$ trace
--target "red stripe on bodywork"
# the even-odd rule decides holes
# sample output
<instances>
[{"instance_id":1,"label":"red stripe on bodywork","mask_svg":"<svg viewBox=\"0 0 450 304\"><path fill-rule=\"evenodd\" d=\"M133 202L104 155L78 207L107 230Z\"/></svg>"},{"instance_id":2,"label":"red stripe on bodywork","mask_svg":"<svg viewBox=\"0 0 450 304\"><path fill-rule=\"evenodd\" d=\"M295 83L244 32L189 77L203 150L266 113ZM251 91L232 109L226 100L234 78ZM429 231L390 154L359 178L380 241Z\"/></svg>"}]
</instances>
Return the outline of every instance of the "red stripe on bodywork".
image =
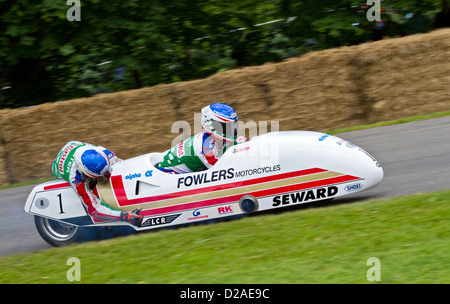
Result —
<instances>
[{"instance_id":1,"label":"red stripe on bodywork","mask_svg":"<svg viewBox=\"0 0 450 304\"><path fill-rule=\"evenodd\" d=\"M63 188L70 187L70 184L67 182L62 182L64 183L57 184L46 186L44 186L44 190L50 190Z\"/></svg>"},{"instance_id":2,"label":"red stripe on bodywork","mask_svg":"<svg viewBox=\"0 0 450 304\"><path fill-rule=\"evenodd\" d=\"M339 183L361 179L358 177L345 175L336 177L324 179L316 181L308 182L275 188L246 193L246 194L251 195L257 198L290 192L319 187L328 186ZM238 201L243 195L243 194L229 196L202 201L189 203L166 207L144 210L140 213L144 216L154 215L179 211L189 209L194 209L202 207L206 207L234 202Z\"/></svg>"},{"instance_id":3,"label":"red stripe on bodywork","mask_svg":"<svg viewBox=\"0 0 450 304\"><path fill-rule=\"evenodd\" d=\"M205 187L199 189L187 190L154 196L132 199L128 199L125 192L122 176L121 175L113 176L111 178L111 183L119 206L123 206L134 205L169 199L210 192L245 186L294 177L324 172L328 170L317 168L302 170L274 175L236 182L225 184L221 184L213 186Z\"/></svg>"}]
</instances>

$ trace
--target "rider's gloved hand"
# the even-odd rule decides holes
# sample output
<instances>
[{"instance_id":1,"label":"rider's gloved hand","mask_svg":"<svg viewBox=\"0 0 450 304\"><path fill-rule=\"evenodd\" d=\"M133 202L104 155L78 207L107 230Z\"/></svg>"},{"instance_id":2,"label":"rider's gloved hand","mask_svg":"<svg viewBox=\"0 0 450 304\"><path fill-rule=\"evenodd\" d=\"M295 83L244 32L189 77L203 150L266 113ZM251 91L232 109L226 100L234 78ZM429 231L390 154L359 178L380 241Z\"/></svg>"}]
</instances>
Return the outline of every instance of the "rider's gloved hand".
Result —
<instances>
[{"instance_id":1,"label":"rider's gloved hand","mask_svg":"<svg viewBox=\"0 0 450 304\"><path fill-rule=\"evenodd\" d=\"M140 213L142 209L140 208L138 208L130 212L122 211L121 214L120 219L121 221L125 221L135 226L139 227L142 222L143 218L143 216L138 214Z\"/></svg>"}]
</instances>

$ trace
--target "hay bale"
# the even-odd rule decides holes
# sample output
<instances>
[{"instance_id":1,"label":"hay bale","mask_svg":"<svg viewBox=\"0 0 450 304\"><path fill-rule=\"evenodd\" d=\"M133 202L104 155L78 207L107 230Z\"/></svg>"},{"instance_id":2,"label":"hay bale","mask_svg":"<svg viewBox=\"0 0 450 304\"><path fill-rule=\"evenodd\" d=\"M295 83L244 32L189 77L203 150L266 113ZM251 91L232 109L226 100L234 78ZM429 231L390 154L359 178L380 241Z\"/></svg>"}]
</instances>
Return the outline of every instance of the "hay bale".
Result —
<instances>
[{"instance_id":1,"label":"hay bale","mask_svg":"<svg viewBox=\"0 0 450 304\"><path fill-rule=\"evenodd\" d=\"M201 108L213 102L224 102L233 105L242 121L279 121L280 130L314 130L323 131L349 126L450 110L450 61L450 29L443 29L429 33L309 53L301 57L278 63L269 63L259 66L231 70L214 75L206 79L175 83L54 103L48 103L25 109L0 110L0 184L23 181L51 176L50 164L62 146L70 140L80 140L107 147L124 159L149 152L165 150L172 146L179 133L171 133L172 125L175 121L186 121L190 127L191 136L194 132L194 115L200 113Z\"/></svg>"},{"instance_id":2,"label":"hay bale","mask_svg":"<svg viewBox=\"0 0 450 304\"><path fill-rule=\"evenodd\" d=\"M115 152L119 157L128 158L153 151L159 144L165 140L170 143L169 138L159 135L166 134L175 115L170 103L164 102L161 95L144 89L137 94L132 91L110 94L55 103L48 103L26 109L10 110L7 116L3 118L3 128L4 146L11 156L9 163L10 167L15 169L13 177L14 182L51 176L50 167L51 162L64 144L71 140L78 140L104 146Z\"/></svg>"},{"instance_id":3,"label":"hay bale","mask_svg":"<svg viewBox=\"0 0 450 304\"><path fill-rule=\"evenodd\" d=\"M450 32L447 28L426 34L414 35L396 39L384 40L355 47L357 54L357 63L358 69L364 71L359 79L360 85L364 87L364 95L370 105L370 113L368 122L372 122L395 119L417 115L450 110L450 92L449 88L450 78Z\"/></svg>"}]
</instances>

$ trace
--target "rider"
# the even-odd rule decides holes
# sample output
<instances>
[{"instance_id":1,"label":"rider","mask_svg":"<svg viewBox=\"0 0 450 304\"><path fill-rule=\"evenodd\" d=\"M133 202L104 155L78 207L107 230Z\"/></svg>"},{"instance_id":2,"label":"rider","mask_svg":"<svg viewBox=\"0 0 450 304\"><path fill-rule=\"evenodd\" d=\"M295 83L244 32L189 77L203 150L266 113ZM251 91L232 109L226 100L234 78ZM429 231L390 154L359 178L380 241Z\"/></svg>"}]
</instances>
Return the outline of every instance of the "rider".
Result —
<instances>
[{"instance_id":1,"label":"rider","mask_svg":"<svg viewBox=\"0 0 450 304\"><path fill-rule=\"evenodd\" d=\"M80 197L94 223L106 221L125 221L134 225L139 226L143 219L142 215L139 215L140 209L136 209L131 212L127 212L113 209L103 203L99 197L94 193L93 189L99 180L104 181L108 180L111 174L111 166L116 163L122 161L114 153L100 146L96 146L78 141L71 141L63 147L55 159L52 164L52 172L57 178L67 180Z\"/></svg>"},{"instance_id":2,"label":"rider","mask_svg":"<svg viewBox=\"0 0 450 304\"><path fill-rule=\"evenodd\" d=\"M245 142L246 138L242 136L237 136L237 114L231 106L221 103L214 103L201 109L201 117L202 131L183 141L177 145L165 152L163 159L157 166L159 170L169 173L186 173L204 170L212 167L228 148L236 144Z\"/></svg>"}]
</instances>

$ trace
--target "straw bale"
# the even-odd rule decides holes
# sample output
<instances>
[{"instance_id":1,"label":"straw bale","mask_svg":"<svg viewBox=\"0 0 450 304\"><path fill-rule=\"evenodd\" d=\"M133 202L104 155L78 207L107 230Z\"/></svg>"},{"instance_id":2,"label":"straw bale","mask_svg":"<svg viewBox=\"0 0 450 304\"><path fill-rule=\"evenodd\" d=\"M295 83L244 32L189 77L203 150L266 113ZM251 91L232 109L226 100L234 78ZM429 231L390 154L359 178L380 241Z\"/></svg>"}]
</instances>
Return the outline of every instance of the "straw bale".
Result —
<instances>
[{"instance_id":1,"label":"straw bale","mask_svg":"<svg viewBox=\"0 0 450 304\"><path fill-rule=\"evenodd\" d=\"M194 113L200 113L201 108L213 102L223 102L234 106L242 122L257 121L279 121L280 130L312 130L323 131L349 126L450 110L450 29L443 29L428 33L309 53L301 57L278 63L269 63L259 66L236 69L217 74L205 79L161 85L146 88L39 105L31 108L0 111L0 185L51 176L50 164L62 146L70 140L79 140L106 147L124 159L154 151L163 151L171 147L179 134L176 127L171 134L174 121L186 121L191 128L189 136L200 126L194 126Z\"/></svg>"}]
</instances>

